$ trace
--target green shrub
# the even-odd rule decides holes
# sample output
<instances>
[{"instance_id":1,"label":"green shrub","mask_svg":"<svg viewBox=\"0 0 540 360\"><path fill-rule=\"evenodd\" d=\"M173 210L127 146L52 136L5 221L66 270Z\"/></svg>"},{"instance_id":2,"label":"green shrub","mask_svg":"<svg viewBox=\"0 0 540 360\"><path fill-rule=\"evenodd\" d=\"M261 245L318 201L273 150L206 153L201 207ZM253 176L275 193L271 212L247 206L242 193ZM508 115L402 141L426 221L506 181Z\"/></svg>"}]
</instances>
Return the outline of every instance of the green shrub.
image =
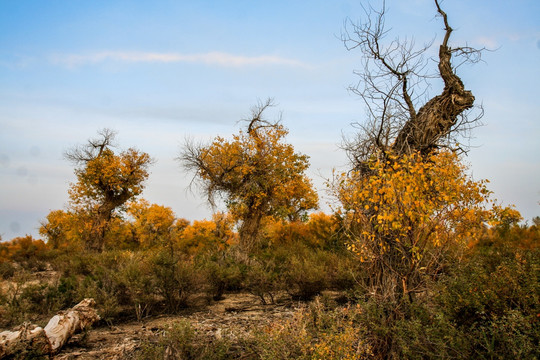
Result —
<instances>
[{"instance_id":1,"label":"green shrub","mask_svg":"<svg viewBox=\"0 0 540 360\"><path fill-rule=\"evenodd\" d=\"M15 274L17 270L15 265L10 261L0 261L0 280L7 280L13 277Z\"/></svg>"},{"instance_id":2,"label":"green shrub","mask_svg":"<svg viewBox=\"0 0 540 360\"><path fill-rule=\"evenodd\" d=\"M152 271L151 265L148 259L148 254L144 252L138 253L127 252L122 259L117 276L118 281L124 285L127 294L129 298L125 303L131 307L134 311L138 321L150 314L157 301L155 294L155 277Z\"/></svg>"},{"instance_id":3,"label":"green shrub","mask_svg":"<svg viewBox=\"0 0 540 360\"><path fill-rule=\"evenodd\" d=\"M284 284L287 291L293 299L305 300L309 300L318 295L327 287L328 280L327 279L328 273L326 265L314 252L305 257L301 257L293 255L289 258L284 275Z\"/></svg>"},{"instance_id":4,"label":"green shrub","mask_svg":"<svg viewBox=\"0 0 540 360\"><path fill-rule=\"evenodd\" d=\"M223 299L223 294L227 291L237 291L242 289L242 285L245 281L246 275L246 265L239 262L228 252L215 252L212 254L205 254L197 259L201 269L205 276L206 290L210 297L215 301Z\"/></svg>"},{"instance_id":5,"label":"green shrub","mask_svg":"<svg viewBox=\"0 0 540 360\"><path fill-rule=\"evenodd\" d=\"M267 257L265 258L255 258L251 260L246 270L246 276L244 284L244 288L248 290L252 294L260 298L262 304L275 303L275 296L282 288L282 281L280 274L282 269L276 262L276 258Z\"/></svg>"},{"instance_id":6,"label":"green shrub","mask_svg":"<svg viewBox=\"0 0 540 360\"><path fill-rule=\"evenodd\" d=\"M195 292L201 285L201 276L197 269L195 269L193 260L183 255L179 255L171 253L167 250L162 250L154 255L151 260L151 270L154 275L156 293L164 299L167 310L174 313L180 309L186 307L189 296Z\"/></svg>"},{"instance_id":7,"label":"green shrub","mask_svg":"<svg viewBox=\"0 0 540 360\"><path fill-rule=\"evenodd\" d=\"M182 359L192 359L209 360L230 359L230 347L231 343L226 339L208 339L200 335L193 329L188 321L183 320L174 323L165 328L162 336L154 340L145 341L136 355L136 359L141 360Z\"/></svg>"}]
</instances>

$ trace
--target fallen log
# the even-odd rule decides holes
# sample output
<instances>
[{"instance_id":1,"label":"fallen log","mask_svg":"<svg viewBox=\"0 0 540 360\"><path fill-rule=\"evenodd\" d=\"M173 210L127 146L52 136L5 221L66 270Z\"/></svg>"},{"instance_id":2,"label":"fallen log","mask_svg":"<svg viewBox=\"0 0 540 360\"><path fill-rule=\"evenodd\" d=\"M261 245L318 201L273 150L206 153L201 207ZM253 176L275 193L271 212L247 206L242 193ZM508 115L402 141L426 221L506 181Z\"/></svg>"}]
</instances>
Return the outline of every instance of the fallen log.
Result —
<instances>
[{"instance_id":1,"label":"fallen log","mask_svg":"<svg viewBox=\"0 0 540 360\"><path fill-rule=\"evenodd\" d=\"M100 319L95 308L95 301L92 299L85 299L70 309L59 313L49 320L48 324L43 328L36 325L26 323L12 331L6 331L0 332L0 358L8 357L19 358L46 356L50 356L58 352L74 334L87 328Z\"/></svg>"}]
</instances>

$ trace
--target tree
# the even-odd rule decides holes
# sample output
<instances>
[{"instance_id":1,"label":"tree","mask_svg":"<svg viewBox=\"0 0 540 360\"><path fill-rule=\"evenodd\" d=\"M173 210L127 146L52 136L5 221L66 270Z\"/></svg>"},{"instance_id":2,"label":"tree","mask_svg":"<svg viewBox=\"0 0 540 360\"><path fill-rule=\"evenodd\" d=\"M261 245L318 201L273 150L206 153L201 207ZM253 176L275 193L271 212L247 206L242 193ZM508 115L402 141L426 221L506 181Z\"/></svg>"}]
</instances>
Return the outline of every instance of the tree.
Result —
<instances>
[{"instance_id":1,"label":"tree","mask_svg":"<svg viewBox=\"0 0 540 360\"><path fill-rule=\"evenodd\" d=\"M118 210L128 201L141 194L144 187L144 182L148 176L148 168L152 161L149 154L130 148L116 155L112 149L114 140L116 134L108 128L98 132L98 138L89 140L87 144L76 147L65 154L66 158L76 165L75 173L78 181L70 185L69 194L71 208L80 215L87 218L87 228L84 232L84 241L87 248L96 251L103 251L104 241L109 222Z\"/></svg>"},{"instance_id":2,"label":"tree","mask_svg":"<svg viewBox=\"0 0 540 360\"><path fill-rule=\"evenodd\" d=\"M138 201L130 203L128 209L128 213L134 218L133 229L135 235L138 242L142 247L147 248L153 247L159 245L163 246L171 242L176 228L175 224L185 224L180 227L185 227L186 220L180 219L178 221L174 213L170 207L155 204L151 204L147 201L142 199Z\"/></svg>"},{"instance_id":3,"label":"tree","mask_svg":"<svg viewBox=\"0 0 540 360\"><path fill-rule=\"evenodd\" d=\"M202 145L186 144L179 158L186 169L195 173L194 178L210 202L214 207L217 197L223 198L231 214L240 222L239 233L241 249L247 253L252 249L258 239L261 221L266 216L275 216L279 218L298 219L317 206L318 198L305 172L309 165L307 156L295 153L292 145L282 142L288 131L278 122L269 122L263 118L263 112L274 104L270 100L252 109L252 116L245 131L233 136L231 141L217 136L210 145Z\"/></svg>"},{"instance_id":4,"label":"tree","mask_svg":"<svg viewBox=\"0 0 540 360\"><path fill-rule=\"evenodd\" d=\"M45 220L41 222L39 233L47 239L47 244L54 249L58 249L70 245L74 245L77 241L75 240L77 237L73 230L76 226L74 223L74 217L72 213L62 210L52 210L47 216Z\"/></svg>"},{"instance_id":5,"label":"tree","mask_svg":"<svg viewBox=\"0 0 540 360\"><path fill-rule=\"evenodd\" d=\"M485 186L485 181L472 181L455 153L447 151L434 154L427 159L418 152L389 160L374 159L367 164L369 171L355 171L341 174L336 180L335 193L342 206L339 213L348 231L350 248L365 265L368 275L365 286L370 294L397 302L403 298L412 300L414 294L425 292L428 279L435 279L444 269L446 259L451 251L462 249L465 245L478 239L485 223L495 220L501 212L488 207L489 193Z\"/></svg>"},{"instance_id":6,"label":"tree","mask_svg":"<svg viewBox=\"0 0 540 360\"><path fill-rule=\"evenodd\" d=\"M212 216L212 220L197 220L185 227L182 231L179 237L180 250L186 253L193 254L200 254L206 251L213 250L226 250L236 238L236 234L234 231L234 219L228 214L217 212Z\"/></svg>"},{"instance_id":7,"label":"tree","mask_svg":"<svg viewBox=\"0 0 540 360\"><path fill-rule=\"evenodd\" d=\"M439 1L435 0L437 14L442 17L445 33L438 52L438 74L431 74L429 69L430 61L425 55L431 44L416 49L414 40L398 39L388 42L384 41L389 32L385 27L385 4L380 12L370 7L365 9L367 18L364 23L356 24L348 21L341 38L348 50L359 49L363 56L363 70L354 72L360 76L360 81L349 89L364 100L368 110L367 122L359 126L361 131L354 140L345 140L344 147L355 168L362 169L372 156L385 156L389 153L397 156L418 152L425 156L439 148L451 145L457 136L466 132L476 125L481 115L469 119L467 111L473 107L475 98L470 90L466 90L452 63L453 57L459 56L465 62L476 62L480 60L481 50L465 47L450 47L449 42L453 30L449 24L447 15L440 6ZM429 87L429 79L437 77L443 80L444 86L442 93L426 101L425 96Z\"/></svg>"},{"instance_id":8,"label":"tree","mask_svg":"<svg viewBox=\"0 0 540 360\"><path fill-rule=\"evenodd\" d=\"M367 20L360 24L349 23L341 38L348 49L359 49L363 55L363 70L357 73L361 80L350 89L363 99L368 109L368 117L356 139L346 141L344 145L352 164L352 171L338 175L333 184L334 191L341 204L340 215L350 238L350 248L365 263L368 274L364 284L370 294L383 297L394 302L414 298L414 294L426 291L429 280L435 279L444 269L445 261L451 250L460 248L466 243L475 241L486 223L492 221L504 213L496 206L489 207L488 199L489 195L484 182L472 181L457 154L466 150L454 144L459 136L470 130L477 124L479 117L469 117L469 111L473 106L475 99L471 91L467 90L456 72L455 59L461 57L462 63L480 61L481 50L465 47L451 47L449 41L453 30L438 0L434 0L436 10L444 25L444 36L439 47L436 74L430 74L429 68L431 61L426 56L431 43L416 49L413 40L396 39L387 43L385 39L389 32L385 28L385 4L380 12L370 7L365 9ZM439 78L445 83L440 95L425 99L431 78Z\"/></svg>"}]
</instances>

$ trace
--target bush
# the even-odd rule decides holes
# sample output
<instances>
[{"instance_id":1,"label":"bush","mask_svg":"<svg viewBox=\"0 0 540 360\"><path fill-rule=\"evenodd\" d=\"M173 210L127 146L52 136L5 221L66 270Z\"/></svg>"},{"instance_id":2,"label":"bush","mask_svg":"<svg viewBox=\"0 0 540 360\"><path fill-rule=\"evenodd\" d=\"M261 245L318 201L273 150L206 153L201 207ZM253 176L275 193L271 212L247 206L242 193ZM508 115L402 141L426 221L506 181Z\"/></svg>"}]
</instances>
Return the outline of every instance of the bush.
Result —
<instances>
[{"instance_id":1,"label":"bush","mask_svg":"<svg viewBox=\"0 0 540 360\"><path fill-rule=\"evenodd\" d=\"M172 253L167 249L163 249L155 254L151 259L150 267L154 276L156 293L163 297L167 310L174 313L180 309L186 307L189 296L195 292L201 285L201 276L197 272L192 259Z\"/></svg>"},{"instance_id":2,"label":"bush","mask_svg":"<svg viewBox=\"0 0 540 360\"><path fill-rule=\"evenodd\" d=\"M152 271L152 267L148 258L148 253L143 252L139 253L126 252L121 262L118 274L118 280L125 286L129 301L125 302L130 305L134 311L138 321L151 313L154 306L157 301L155 294L155 285L156 281L155 276Z\"/></svg>"},{"instance_id":3,"label":"bush","mask_svg":"<svg viewBox=\"0 0 540 360\"><path fill-rule=\"evenodd\" d=\"M286 290L293 299L306 300L310 300L315 296L320 294L323 290L327 288L328 278L328 272L323 259L317 253L313 253L308 257L292 255L288 261L284 276L284 281Z\"/></svg>"},{"instance_id":4,"label":"bush","mask_svg":"<svg viewBox=\"0 0 540 360\"><path fill-rule=\"evenodd\" d=\"M0 261L0 279L7 280L11 278L15 275L16 271L16 267L12 262L8 261Z\"/></svg>"},{"instance_id":5,"label":"bush","mask_svg":"<svg viewBox=\"0 0 540 360\"><path fill-rule=\"evenodd\" d=\"M212 254L205 254L199 257L197 261L203 272L205 277L206 291L214 301L223 299L223 294L227 291L237 291L241 289L246 277L246 265L241 263L235 259L230 252L223 252L219 251Z\"/></svg>"},{"instance_id":6,"label":"bush","mask_svg":"<svg viewBox=\"0 0 540 360\"><path fill-rule=\"evenodd\" d=\"M360 311L356 306L344 307L329 307L317 298L312 304L296 312L293 318L289 320L272 324L258 331L250 338L246 340L244 353L250 354L249 358L258 359L321 359L329 360L370 358L372 353L366 340L362 338L362 325L357 321Z\"/></svg>"},{"instance_id":7,"label":"bush","mask_svg":"<svg viewBox=\"0 0 540 360\"><path fill-rule=\"evenodd\" d=\"M156 340L144 342L136 355L138 360L183 359L194 359L209 360L230 359L229 353L230 349L230 342L225 339L221 340L204 338L195 331L191 326L189 322L183 320L170 325L165 329L164 334Z\"/></svg>"},{"instance_id":8,"label":"bush","mask_svg":"<svg viewBox=\"0 0 540 360\"><path fill-rule=\"evenodd\" d=\"M246 276L244 286L251 294L258 296L262 304L274 303L277 292L282 289L282 280L280 276L282 270L275 258L271 257L252 258L246 270Z\"/></svg>"}]
</instances>

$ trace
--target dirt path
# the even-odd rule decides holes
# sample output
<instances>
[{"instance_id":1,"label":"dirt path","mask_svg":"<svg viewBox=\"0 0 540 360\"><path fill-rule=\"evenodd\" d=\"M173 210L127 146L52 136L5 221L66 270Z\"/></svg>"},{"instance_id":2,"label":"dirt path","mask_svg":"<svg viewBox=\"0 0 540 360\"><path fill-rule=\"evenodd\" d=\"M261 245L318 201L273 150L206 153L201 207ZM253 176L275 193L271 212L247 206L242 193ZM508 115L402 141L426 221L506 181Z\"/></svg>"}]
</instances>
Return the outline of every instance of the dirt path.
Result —
<instances>
[{"instance_id":1,"label":"dirt path","mask_svg":"<svg viewBox=\"0 0 540 360\"><path fill-rule=\"evenodd\" d=\"M140 322L134 321L110 327L105 326L92 329L84 335L80 334L74 337L55 359L59 360L84 359L128 359L133 352L146 340L157 337L174 323L182 319L187 320L198 333L210 337L220 337L222 333L240 337L257 328L276 320L290 318L293 314L294 309L301 305L287 299L287 297L278 298L276 304L266 305L261 305L258 297L248 294L227 294L225 299L195 310L186 310L185 314L170 316L161 316L144 319Z\"/></svg>"}]
</instances>

